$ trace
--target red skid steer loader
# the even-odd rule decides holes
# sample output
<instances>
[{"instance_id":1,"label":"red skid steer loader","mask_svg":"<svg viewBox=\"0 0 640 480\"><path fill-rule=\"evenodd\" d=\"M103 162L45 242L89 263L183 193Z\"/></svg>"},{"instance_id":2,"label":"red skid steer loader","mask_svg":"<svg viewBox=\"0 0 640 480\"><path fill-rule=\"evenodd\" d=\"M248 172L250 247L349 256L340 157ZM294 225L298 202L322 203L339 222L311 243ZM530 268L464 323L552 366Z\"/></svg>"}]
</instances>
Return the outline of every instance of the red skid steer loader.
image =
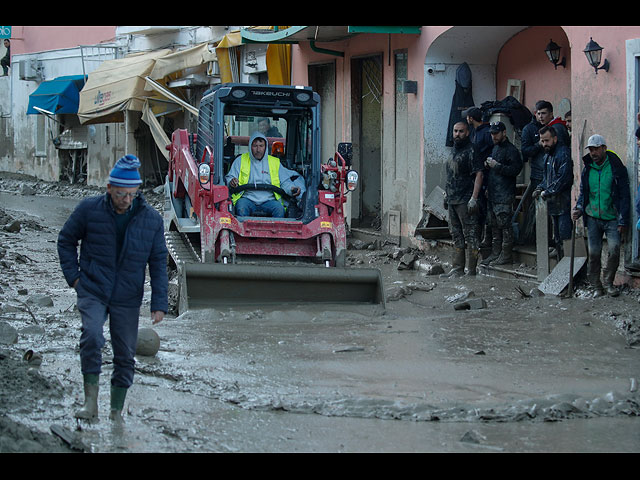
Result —
<instances>
[{"instance_id":1,"label":"red skid steer loader","mask_svg":"<svg viewBox=\"0 0 640 480\"><path fill-rule=\"evenodd\" d=\"M320 97L308 87L237 84L221 84L206 92L200 104L197 133L192 135L185 129L175 130L169 146L169 166L165 187L165 234L171 257L179 272L179 313L192 309L231 305L303 304L308 302L334 304L361 303L384 305L383 283L379 269L345 268L346 250L346 233L344 211L346 195L357 187L357 173L350 169L351 144L341 143L332 159L322 164L320 157ZM255 131L261 131L268 139L269 155L277 157L290 176L291 182L304 185L304 194L297 198L281 188L270 185L246 184L231 188L225 178L234 160L249 149L248 140ZM266 189L276 192L286 208L285 218L258 216L241 217L236 214L232 194L254 189Z\"/></svg>"}]
</instances>

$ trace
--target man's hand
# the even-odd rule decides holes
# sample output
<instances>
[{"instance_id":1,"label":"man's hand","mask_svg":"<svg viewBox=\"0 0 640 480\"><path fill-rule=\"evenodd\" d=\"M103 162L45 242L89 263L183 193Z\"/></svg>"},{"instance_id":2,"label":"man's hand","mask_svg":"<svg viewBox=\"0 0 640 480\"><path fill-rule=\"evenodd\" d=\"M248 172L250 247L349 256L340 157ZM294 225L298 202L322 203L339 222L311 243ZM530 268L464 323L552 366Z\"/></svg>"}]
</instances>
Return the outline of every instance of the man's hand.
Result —
<instances>
[{"instance_id":1,"label":"man's hand","mask_svg":"<svg viewBox=\"0 0 640 480\"><path fill-rule=\"evenodd\" d=\"M238 179L236 178L232 178L229 183L229 186L233 188L237 187L239 183Z\"/></svg>"},{"instance_id":2,"label":"man's hand","mask_svg":"<svg viewBox=\"0 0 640 480\"><path fill-rule=\"evenodd\" d=\"M571 217L573 221L576 221L582 214L582 210L580 209L574 208L572 211Z\"/></svg>"},{"instance_id":3,"label":"man's hand","mask_svg":"<svg viewBox=\"0 0 640 480\"><path fill-rule=\"evenodd\" d=\"M623 225L618 225L618 227L617 227L620 237L622 243L624 243L624 240L627 229L627 227Z\"/></svg>"},{"instance_id":4,"label":"man's hand","mask_svg":"<svg viewBox=\"0 0 640 480\"><path fill-rule=\"evenodd\" d=\"M477 201L475 198L471 197L467 205L468 213L473 214L477 211L478 207L477 206Z\"/></svg>"},{"instance_id":5,"label":"man's hand","mask_svg":"<svg viewBox=\"0 0 640 480\"><path fill-rule=\"evenodd\" d=\"M292 187L291 191L291 195L295 197L299 196L301 192L301 189L298 187Z\"/></svg>"},{"instance_id":6,"label":"man's hand","mask_svg":"<svg viewBox=\"0 0 640 480\"><path fill-rule=\"evenodd\" d=\"M73 285L74 290L79 282L79 278L75 280L73 284Z\"/></svg>"},{"instance_id":7,"label":"man's hand","mask_svg":"<svg viewBox=\"0 0 640 480\"><path fill-rule=\"evenodd\" d=\"M535 200L540 196L541 192L541 190L537 189L535 190L534 190L532 194L532 198Z\"/></svg>"},{"instance_id":8,"label":"man's hand","mask_svg":"<svg viewBox=\"0 0 640 480\"><path fill-rule=\"evenodd\" d=\"M485 162L485 165L489 168L493 168L499 163L491 157L488 157Z\"/></svg>"},{"instance_id":9,"label":"man's hand","mask_svg":"<svg viewBox=\"0 0 640 480\"><path fill-rule=\"evenodd\" d=\"M165 312L161 311L153 311L152 313L151 311L152 324L157 324L161 322L164 318L165 314Z\"/></svg>"}]
</instances>

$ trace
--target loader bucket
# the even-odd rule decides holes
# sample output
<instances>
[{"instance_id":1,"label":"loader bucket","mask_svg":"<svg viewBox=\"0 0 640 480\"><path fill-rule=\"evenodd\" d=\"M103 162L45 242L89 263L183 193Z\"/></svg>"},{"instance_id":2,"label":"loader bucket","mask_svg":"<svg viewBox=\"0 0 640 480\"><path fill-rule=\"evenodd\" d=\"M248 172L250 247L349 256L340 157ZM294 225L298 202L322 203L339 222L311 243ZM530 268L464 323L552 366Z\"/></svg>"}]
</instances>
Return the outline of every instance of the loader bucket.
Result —
<instances>
[{"instance_id":1,"label":"loader bucket","mask_svg":"<svg viewBox=\"0 0 640 480\"><path fill-rule=\"evenodd\" d=\"M343 268L330 268L319 266L296 266L248 265L209 263L188 263L183 265L180 289L180 300L179 311L235 305L268 305L317 303L334 304L380 304L384 307L384 291L381 272L377 269Z\"/></svg>"}]
</instances>

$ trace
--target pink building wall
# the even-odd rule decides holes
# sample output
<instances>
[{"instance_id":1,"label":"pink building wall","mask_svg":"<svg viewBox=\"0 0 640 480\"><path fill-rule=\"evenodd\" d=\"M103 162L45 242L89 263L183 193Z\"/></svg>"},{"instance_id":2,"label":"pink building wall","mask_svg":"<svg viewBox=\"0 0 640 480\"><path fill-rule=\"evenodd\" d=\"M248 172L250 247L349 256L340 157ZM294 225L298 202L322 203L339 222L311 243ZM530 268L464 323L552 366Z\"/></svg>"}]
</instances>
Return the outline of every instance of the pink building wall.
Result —
<instances>
[{"instance_id":1,"label":"pink building wall","mask_svg":"<svg viewBox=\"0 0 640 480\"><path fill-rule=\"evenodd\" d=\"M498 57L496 84L496 98L501 99L506 96L507 88L507 81L511 79L524 80L524 96L522 103L533 113L535 109L535 103L540 100L547 100L556 108L563 98L571 98L571 75L572 61L567 36L561 26L544 26L525 29L517 34L506 43L501 50ZM561 47L561 59L566 56L566 69L559 65L556 70L548 59L544 51L551 39Z\"/></svg>"},{"instance_id":2,"label":"pink building wall","mask_svg":"<svg viewBox=\"0 0 640 480\"><path fill-rule=\"evenodd\" d=\"M115 38L116 26L12 26L11 47L11 55L22 54L52 50L66 48L72 48L81 45L90 45L112 40Z\"/></svg>"}]
</instances>

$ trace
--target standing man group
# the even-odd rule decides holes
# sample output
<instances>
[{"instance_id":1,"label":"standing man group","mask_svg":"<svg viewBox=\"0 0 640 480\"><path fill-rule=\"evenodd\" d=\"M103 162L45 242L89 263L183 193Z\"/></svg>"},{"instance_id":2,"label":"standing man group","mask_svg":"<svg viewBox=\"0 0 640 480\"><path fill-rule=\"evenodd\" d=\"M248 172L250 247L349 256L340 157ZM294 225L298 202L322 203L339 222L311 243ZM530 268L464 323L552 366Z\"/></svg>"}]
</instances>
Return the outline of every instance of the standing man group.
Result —
<instances>
[{"instance_id":1,"label":"standing man group","mask_svg":"<svg viewBox=\"0 0 640 480\"><path fill-rule=\"evenodd\" d=\"M153 323L161 322L168 309L167 248L165 244L163 220L159 213L149 205L138 191L141 181L138 171L141 162L134 155L126 155L120 159L110 173L106 194L83 199L65 223L58 236L58 252L63 274L69 286L76 290L78 307L82 322L80 341L80 360L84 386L84 406L74 415L80 419L94 419L98 414L98 394L104 344L103 327L108 317L113 353L113 372L111 376L111 419L120 423L127 390L133 382L139 315L144 292L145 274L148 265L152 291L150 306Z\"/></svg>"}]
</instances>

